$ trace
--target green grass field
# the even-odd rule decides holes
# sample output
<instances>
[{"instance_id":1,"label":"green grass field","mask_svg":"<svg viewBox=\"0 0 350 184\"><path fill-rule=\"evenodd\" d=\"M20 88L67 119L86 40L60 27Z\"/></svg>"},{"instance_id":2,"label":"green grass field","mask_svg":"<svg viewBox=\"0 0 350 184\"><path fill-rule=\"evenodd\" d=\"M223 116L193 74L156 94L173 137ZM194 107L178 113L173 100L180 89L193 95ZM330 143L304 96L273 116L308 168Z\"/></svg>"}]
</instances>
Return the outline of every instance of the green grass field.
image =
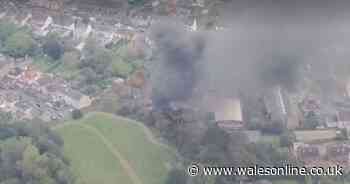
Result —
<instances>
[{"instance_id":1,"label":"green grass field","mask_svg":"<svg viewBox=\"0 0 350 184\"><path fill-rule=\"evenodd\" d=\"M63 137L65 144L65 153L70 160L74 171L78 179L78 183L91 184L99 183L108 184L116 183L131 184L163 184L169 169L169 163L175 159L175 153L172 149L157 143L148 129L138 122L104 113L92 113L87 115L82 120L67 122L65 125L55 128Z\"/></svg>"},{"instance_id":2,"label":"green grass field","mask_svg":"<svg viewBox=\"0 0 350 184\"><path fill-rule=\"evenodd\" d=\"M281 146L280 145L280 141L279 138L280 140L279 136L271 135L263 135L260 140L260 142L271 144L277 147Z\"/></svg>"}]
</instances>

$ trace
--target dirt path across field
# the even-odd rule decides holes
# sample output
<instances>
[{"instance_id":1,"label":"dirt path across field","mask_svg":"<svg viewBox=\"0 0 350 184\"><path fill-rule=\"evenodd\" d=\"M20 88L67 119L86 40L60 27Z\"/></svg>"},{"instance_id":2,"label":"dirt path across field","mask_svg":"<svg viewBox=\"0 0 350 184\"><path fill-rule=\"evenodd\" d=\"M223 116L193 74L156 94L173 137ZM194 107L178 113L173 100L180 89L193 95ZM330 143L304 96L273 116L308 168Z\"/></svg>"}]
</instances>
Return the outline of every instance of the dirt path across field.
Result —
<instances>
[{"instance_id":1,"label":"dirt path across field","mask_svg":"<svg viewBox=\"0 0 350 184\"><path fill-rule=\"evenodd\" d=\"M60 129L70 125L75 125L83 127L83 128L97 136L101 139L103 143L107 148L120 162L123 169L127 174L130 178L134 184L143 184L133 168L132 167L128 160L123 157L123 156L111 142L97 129L90 125L79 122L73 122L71 123L64 123L57 125L52 128L54 130ZM87 118L90 116L94 115L94 113L89 113L83 118Z\"/></svg>"},{"instance_id":2,"label":"dirt path across field","mask_svg":"<svg viewBox=\"0 0 350 184\"><path fill-rule=\"evenodd\" d=\"M97 136L101 138L101 139L107 147L113 154L121 163L124 169L132 179L134 184L142 184L141 180L139 178L134 171L132 167L127 160L123 158L123 157L117 149L99 130L90 125L82 123L78 120L79 121L72 121L59 124L51 128L54 130L60 129L71 125L77 125L81 126L89 131L93 133ZM170 147L167 145L159 141L153 134L149 128L148 128L143 124L130 119L114 115L109 113L99 112L91 112L87 114L82 118L88 118L97 114L105 114L103 115L114 117L115 119L119 119L125 121L127 121L141 127L144 131L145 135L150 142L156 145L158 145L165 148L166 149L170 149L175 152L177 156L178 156L175 150ZM165 163L164 163L166 168L170 169L170 166Z\"/></svg>"},{"instance_id":3,"label":"dirt path across field","mask_svg":"<svg viewBox=\"0 0 350 184\"><path fill-rule=\"evenodd\" d=\"M120 162L123 169L127 174L130 178L134 184L142 184L141 180L136 173L128 161L128 160L123 157L123 156L111 142L97 129L87 124L79 124L79 125L97 136L102 140L104 144L108 149Z\"/></svg>"}]
</instances>

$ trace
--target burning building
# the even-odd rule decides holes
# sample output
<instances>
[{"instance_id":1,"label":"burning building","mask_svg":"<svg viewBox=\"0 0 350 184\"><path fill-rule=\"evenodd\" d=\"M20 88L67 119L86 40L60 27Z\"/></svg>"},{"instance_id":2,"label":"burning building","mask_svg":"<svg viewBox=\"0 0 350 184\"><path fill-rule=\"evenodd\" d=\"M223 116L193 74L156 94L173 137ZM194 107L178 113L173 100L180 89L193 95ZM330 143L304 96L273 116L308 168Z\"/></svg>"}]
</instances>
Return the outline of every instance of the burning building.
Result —
<instances>
[{"instance_id":1,"label":"burning building","mask_svg":"<svg viewBox=\"0 0 350 184\"><path fill-rule=\"evenodd\" d=\"M287 120L287 113L286 102L284 96L282 92L282 88L281 87L277 87L267 91L264 96L263 99L265 107L264 113L265 113L267 119L273 121L277 121L286 124Z\"/></svg>"},{"instance_id":2,"label":"burning building","mask_svg":"<svg viewBox=\"0 0 350 184\"><path fill-rule=\"evenodd\" d=\"M236 98L228 98L212 96L208 96L203 99L203 102L207 105L202 105L202 107L206 107L205 111L212 113L214 117L214 120L217 125L225 130L230 131L234 130L241 129L244 127L244 123L242 113L241 103L240 99Z\"/></svg>"}]
</instances>

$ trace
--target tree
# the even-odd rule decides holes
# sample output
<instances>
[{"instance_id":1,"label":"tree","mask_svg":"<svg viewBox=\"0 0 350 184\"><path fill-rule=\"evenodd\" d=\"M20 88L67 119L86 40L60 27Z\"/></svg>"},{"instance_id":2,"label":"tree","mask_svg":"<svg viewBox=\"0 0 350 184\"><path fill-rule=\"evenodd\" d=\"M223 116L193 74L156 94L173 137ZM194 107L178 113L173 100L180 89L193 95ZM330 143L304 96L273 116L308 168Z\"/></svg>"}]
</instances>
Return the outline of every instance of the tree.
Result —
<instances>
[{"instance_id":1,"label":"tree","mask_svg":"<svg viewBox=\"0 0 350 184\"><path fill-rule=\"evenodd\" d=\"M72 118L76 120L77 119L78 119L82 118L83 114L81 110L77 109L74 109L72 112Z\"/></svg>"},{"instance_id":2,"label":"tree","mask_svg":"<svg viewBox=\"0 0 350 184\"><path fill-rule=\"evenodd\" d=\"M82 88L81 89L82 92L87 95L92 96L96 95L96 94L100 88L99 87L98 85L87 85L89 86L85 86Z\"/></svg>"},{"instance_id":3,"label":"tree","mask_svg":"<svg viewBox=\"0 0 350 184\"><path fill-rule=\"evenodd\" d=\"M186 174L184 170L176 169L172 169L169 173L167 178L165 184L186 184L188 179Z\"/></svg>"},{"instance_id":4,"label":"tree","mask_svg":"<svg viewBox=\"0 0 350 184\"><path fill-rule=\"evenodd\" d=\"M97 74L103 78L110 76L111 76L112 72L111 65L113 58L113 57L112 53L108 50L103 48L97 47L96 43L93 41L88 41L87 44L86 48L83 52L83 58L80 65L81 68L89 68L91 69Z\"/></svg>"},{"instance_id":5,"label":"tree","mask_svg":"<svg viewBox=\"0 0 350 184\"><path fill-rule=\"evenodd\" d=\"M115 57L113 62L112 63L112 67L113 75L125 78L133 71L133 68L131 64L123 60L122 58L118 57L117 58Z\"/></svg>"},{"instance_id":6,"label":"tree","mask_svg":"<svg viewBox=\"0 0 350 184\"><path fill-rule=\"evenodd\" d=\"M336 139L339 140L347 140L348 138L348 136L347 129L343 128L345 129L340 129L337 134Z\"/></svg>"},{"instance_id":7,"label":"tree","mask_svg":"<svg viewBox=\"0 0 350 184\"><path fill-rule=\"evenodd\" d=\"M74 184L74 178L67 162L63 156L62 148L63 144L62 140L46 126L35 122L17 122L10 124L3 124L1 128L4 129L10 129L14 132L9 136L0 138L0 183L11 184L33 183L44 184Z\"/></svg>"},{"instance_id":8,"label":"tree","mask_svg":"<svg viewBox=\"0 0 350 184\"><path fill-rule=\"evenodd\" d=\"M84 68L80 71L81 76L79 77L81 77L81 81L83 84L83 85L85 84L90 85L94 84L98 81L99 77L98 79L98 74L92 69L88 67Z\"/></svg>"},{"instance_id":9,"label":"tree","mask_svg":"<svg viewBox=\"0 0 350 184\"><path fill-rule=\"evenodd\" d=\"M11 113L9 112L0 112L0 124L4 124L8 123L13 120L13 117Z\"/></svg>"},{"instance_id":10,"label":"tree","mask_svg":"<svg viewBox=\"0 0 350 184\"><path fill-rule=\"evenodd\" d=\"M51 37L47 39L43 45L43 49L44 53L50 57L54 60L56 60L60 59L64 52L63 46L61 45L57 39Z\"/></svg>"},{"instance_id":11,"label":"tree","mask_svg":"<svg viewBox=\"0 0 350 184\"><path fill-rule=\"evenodd\" d=\"M296 139L294 134L291 132L286 131L280 135L280 146L283 147L288 147L292 145L295 140Z\"/></svg>"},{"instance_id":12,"label":"tree","mask_svg":"<svg viewBox=\"0 0 350 184\"><path fill-rule=\"evenodd\" d=\"M3 184L21 184L20 180L19 180L16 178L9 178L11 179L6 179L6 180L1 183Z\"/></svg>"},{"instance_id":13,"label":"tree","mask_svg":"<svg viewBox=\"0 0 350 184\"><path fill-rule=\"evenodd\" d=\"M228 149L229 141L230 143L230 138L228 134L223 130L216 125L210 125L207 130L204 134L201 143L202 148L199 155L200 159L202 162L214 164L214 163L219 164L225 163Z\"/></svg>"},{"instance_id":14,"label":"tree","mask_svg":"<svg viewBox=\"0 0 350 184\"><path fill-rule=\"evenodd\" d=\"M247 128L250 130L257 130L261 129L262 124L265 124L260 121L263 121L257 118L252 118L248 121L247 122Z\"/></svg>"},{"instance_id":15,"label":"tree","mask_svg":"<svg viewBox=\"0 0 350 184\"><path fill-rule=\"evenodd\" d=\"M99 49L93 57L88 60L89 61L89 65L95 72L99 74L103 74L106 72L110 65L113 59L112 54L108 51L104 49Z\"/></svg>"},{"instance_id":16,"label":"tree","mask_svg":"<svg viewBox=\"0 0 350 184\"><path fill-rule=\"evenodd\" d=\"M78 69L79 65L80 65L79 54L75 52L65 52L61 60L62 60L63 65L69 70L73 70Z\"/></svg>"},{"instance_id":17,"label":"tree","mask_svg":"<svg viewBox=\"0 0 350 184\"><path fill-rule=\"evenodd\" d=\"M39 165L38 164L42 161L46 160L45 155L42 155L43 157L39 154L39 150L33 145L31 144L27 144L22 154L23 159L21 163L22 174L24 178L26 178L30 179L30 176L39 176L41 170Z\"/></svg>"},{"instance_id":18,"label":"tree","mask_svg":"<svg viewBox=\"0 0 350 184\"><path fill-rule=\"evenodd\" d=\"M144 0L128 0L128 3L131 5L140 5L144 3Z\"/></svg>"},{"instance_id":19,"label":"tree","mask_svg":"<svg viewBox=\"0 0 350 184\"><path fill-rule=\"evenodd\" d=\"M100 99L97 101L97 105L98 111L112 113L117 113L120 108L119 99L118 95L112 92L108 93L106 93L102 95ZM129 102L128 105L130 105Z\"/></svg>"},{"instance_id":20,"label":"tree","mask_svg":"<svg viewBox=\"0 0 350 184\"><path fill-rule=\"evenodd\" d=\"M314 112L310 112L306 115L305 120L303 126L303 128L308 129L314 129L320 124L320 120Z\"/></svg>"},{"instance_id":21,"label":"tree","mask_svg":"<svg viewBox=\"0 0 350 184\"><path fill-rule=\"evenodd\" d=\"M11 56L16 58L25 56L34 53L35 42L31 35L28 32L24 31L18 31L6 39L5 44L5 53L9 54Z\"/></svg>"},{"instance_id":22,"label":"tree","mask_svg":"<svg viewBox=\"0 0 350 184\"><path fill-rule=\"evenodd\" d=\"M280 134L285 130L285 126L283 122L280 120L274 120L270 122L266 122L263 126L262 124L262 132L270 134Z\"/></svg>"},{"instance_id":23,"label":"tree","mask_svg":"<svg viewBox=\"0 0 350 184\"><path fill-rule=\"evenodd\" d=\"M255 143L248 146L248 153L253 154L255 155L256 159L256 163L253 163L253 165L258 164L258 165L267 166L269 165L280 166L284 164L292 162L293 164L294 162L294 161L290 159L288 152L282 151L271 144L259 142Z\"/></svg>"},{"instance_id":24,"label":"tree","mask_svg":"<svg viewBox=\"0 0 350 184\"><path fill-rule=\"evenodd\" d=\"M0 24L0 42L4 42L7 38L18 30L17 26L15 24L8 22L1 21Z\"/></svg>"},{"instance_id":25,"label":"tree","mask_svg":"<svg viewBox=\"0 0 350 184\"><path fill-rule=\"evenodd\" d=\"M216 125L210 125L207 130L203 137L202 142L203 145L215 145L219 147L223 150L227 148L226 147L229 141L229 136L226 132Z\"/></svg>"}]
</instances>

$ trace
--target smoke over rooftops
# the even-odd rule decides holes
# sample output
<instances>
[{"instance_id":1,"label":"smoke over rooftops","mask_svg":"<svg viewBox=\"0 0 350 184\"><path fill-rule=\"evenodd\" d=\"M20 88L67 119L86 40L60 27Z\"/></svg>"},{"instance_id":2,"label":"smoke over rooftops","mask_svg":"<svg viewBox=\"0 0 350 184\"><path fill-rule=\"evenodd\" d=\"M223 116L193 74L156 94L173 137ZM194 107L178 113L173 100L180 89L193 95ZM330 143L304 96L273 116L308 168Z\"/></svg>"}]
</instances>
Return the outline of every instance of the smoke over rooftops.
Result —
<instances>
[{"instance_id":1,"label":"smoke over rooftops","mask_svg":"<svg viewBox=\"0 0 350 184\"><path fill-rule=\"evenodd\" d=\"M190 33L185 31L176 23L163 23L153 27L152 34L159 51L159 57L155 63L159 66L152 74L153 88L159 92L154 95L155 99L162 98L166 101L177 100L185 100L193 95L193 89L197 88L199 92L213 91L221 96L234 96L243 91L251 90L258 91L264 88L279 86L292 90L296 88L303 76L302 72L307 64L312 64L314 74L322 81L328 81L330 73L330 66L344 65L350 69L350 65L347 61L350 55L350 41L347 37L350 30L349 22L350 2L338 0L334 1L276 1L259 0L249 1L232 1L231 6L226 6L223 17L224 22L231 28L227 30L214 32L198 32Z\"/></svg>"}]
</instances>

